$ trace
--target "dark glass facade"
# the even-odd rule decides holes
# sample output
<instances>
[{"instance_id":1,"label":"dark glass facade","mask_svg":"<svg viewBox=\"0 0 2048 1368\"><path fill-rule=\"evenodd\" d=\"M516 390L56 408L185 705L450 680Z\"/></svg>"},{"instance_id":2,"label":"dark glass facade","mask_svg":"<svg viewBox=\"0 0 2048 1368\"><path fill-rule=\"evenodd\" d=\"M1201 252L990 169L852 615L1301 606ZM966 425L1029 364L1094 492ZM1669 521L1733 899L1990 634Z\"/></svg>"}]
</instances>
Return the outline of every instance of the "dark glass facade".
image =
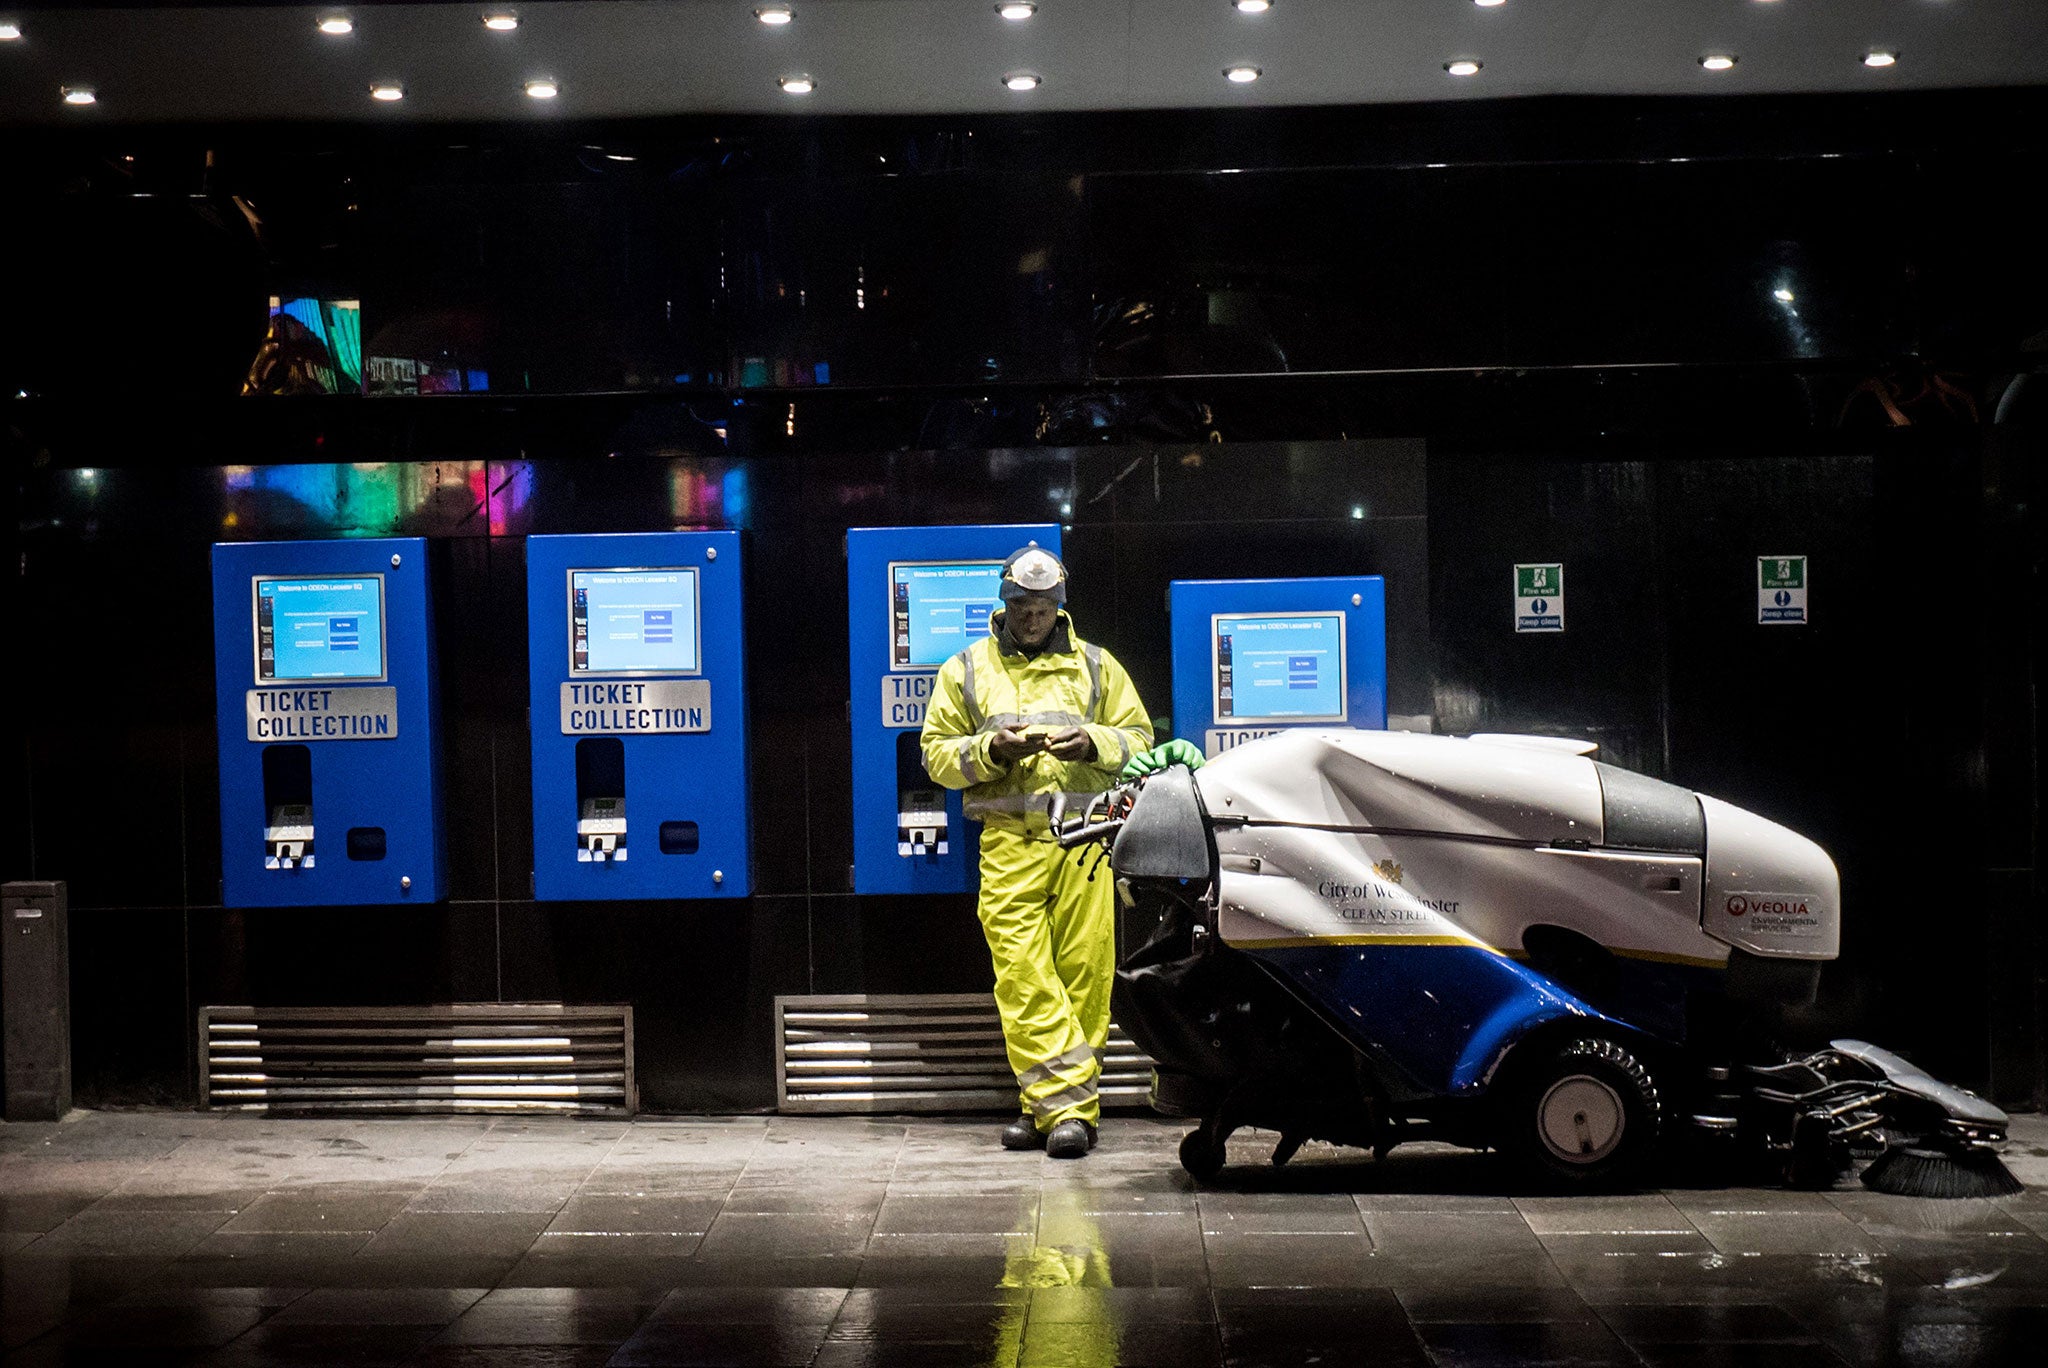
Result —
<instances>
[{"instance_id":1,"label":"dark glass facade","mask_svg":"<svg viewBox=\"0 0 2048 1368\"><path fill-rule=\"evenodd\" d=\"M2011 201L2045 169L2040 94L2022 91L1864 101L1565 102L1357 111L599 126L560 131L149 128L17 139L0 245L17 269L0 327L11 632L31 684L5 724L20 771L6 873L70 880L78 1095L89 1104L192 1100L194 1017L203 1004L563 999L636 1005L643 1104L660 1111L772 1105L771 998L788 992L966 992L987 986L988 964L968 900L851 896L843 536L848 526L1057 518L1065 524L1079 623L1121 656L1156 713L1168 708L1165 587L1172 578L1376 572L1388 576L1392 711L1452 732L1530 730L1599 740L1605 759L1749 806L1828 845L1845 876L1845 959L1827 973L1813 1029L1864 1030L2012 1103L2039 1096L2043 951L2038 866L2038 495L2048 263ZM447 732L451 899L433 908L237 912L220 908L206 551L215 539L394 535L432 538ZM523 537L537 532L733 527L747 533L757 895L737 904L540 905L531 898ZM358 301L372 395L240 395L276 296ZM1541 558L1571 568L1570 629L1552 638L1511 633L1510 565ZM1812 625L1768 630L1753 621L1754 557L1792 550L1812 557ZM139 602L150 611L101 621L91 605Z\"/></svg>"}]
</instances>

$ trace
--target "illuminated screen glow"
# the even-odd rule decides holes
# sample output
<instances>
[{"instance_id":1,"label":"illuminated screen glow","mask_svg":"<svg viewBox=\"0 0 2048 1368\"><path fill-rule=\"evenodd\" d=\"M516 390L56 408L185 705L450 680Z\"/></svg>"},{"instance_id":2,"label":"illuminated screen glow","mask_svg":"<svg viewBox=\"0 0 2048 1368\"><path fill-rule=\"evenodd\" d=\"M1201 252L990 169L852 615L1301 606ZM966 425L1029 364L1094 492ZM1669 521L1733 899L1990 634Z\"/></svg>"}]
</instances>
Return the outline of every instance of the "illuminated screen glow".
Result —
<instances>
[{"instance_id":1,"label":"illuminated screen glow","mask_svg":"<svg viewBox=\"0 0 2048 1368\"><path fill-rule=\"evenodd\" d=\"M1346 717L1346 669L1344 615L1340 612L1215 616L1212 620L1213 697L1217 725L1271 722L1343 721Z\"/></svg>"},{"instance_id":2,"label":"illuminated screen glow","mask_svg":"<svg viewBox=\"0 0 2048 1368\"><path fill-rule=\"evenodd\" d=\"M322 680L376 680L385 677L382 576L349 577L260 578L255 581L256 676L259 682L300 682Z\"/></svg>"},{"instance_id":3,"label":"illuminated screen glow","mask_svg":"<svg viewBox=\"0 0 2048 1368\"><path fill-rule=\"evenodd\" d=\"M1001 560L916 563L892 562L889 567L891 598L891 662L895 668L934 668L987 633L991 615L1000 608Z\"/></svg>"},{"instance_id":4,"label":"illuminated screen glow","mask_svg":"<svg viewBox=\"0 0 2048 1368\"><path fill-rule=\"evenodd\" d=\"M701 647L697 570L691 567L571 571L570 576L571 673L578 675L615 674L691 674L699 671Z\"/></svg>"}]
</instances>

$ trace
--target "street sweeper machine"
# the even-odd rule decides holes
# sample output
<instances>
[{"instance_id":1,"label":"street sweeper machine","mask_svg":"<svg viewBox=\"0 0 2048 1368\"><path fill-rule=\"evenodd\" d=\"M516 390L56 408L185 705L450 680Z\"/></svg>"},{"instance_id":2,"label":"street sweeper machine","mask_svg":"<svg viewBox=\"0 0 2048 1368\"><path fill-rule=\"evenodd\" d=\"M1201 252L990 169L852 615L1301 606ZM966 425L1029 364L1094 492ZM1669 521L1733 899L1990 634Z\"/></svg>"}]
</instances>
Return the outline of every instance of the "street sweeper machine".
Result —
<instances>
[{"instance_id":1,"label":"street sweeper machine","mask_svg":"<svg viewBox=\"0 0 2048 1368\"><path fill-rule=\"evenodd\" d=\"M1629 1184L1669 1157L1747 1177L1825 1187L1865 1159L1863 1182L1883 1192L1982 1196L2019 1188L1996 1154L2008 1121L2001 1110L1861 1040L1786 1047L1840 941L1840 881L1829 855L1808 839L1738 807L1595 760L1592 744L1556 739L1297 729L1239 746L1195 773L1177 765L1054 816L1063 843L1100 843L1122 900L1157 928L1118 968L1115 1019L1157 1061L1154 1107L1200 1120L1181 1146L1182 1165L1200 1180L1219 1174L1230 1134L1246 1125L1277 1132L1276 1164L1313 1138L1384 1154L1405 1140L1430 1139L1501 1151L1537 1183L1569 1189Z\"/></svg>"}]
</instances>

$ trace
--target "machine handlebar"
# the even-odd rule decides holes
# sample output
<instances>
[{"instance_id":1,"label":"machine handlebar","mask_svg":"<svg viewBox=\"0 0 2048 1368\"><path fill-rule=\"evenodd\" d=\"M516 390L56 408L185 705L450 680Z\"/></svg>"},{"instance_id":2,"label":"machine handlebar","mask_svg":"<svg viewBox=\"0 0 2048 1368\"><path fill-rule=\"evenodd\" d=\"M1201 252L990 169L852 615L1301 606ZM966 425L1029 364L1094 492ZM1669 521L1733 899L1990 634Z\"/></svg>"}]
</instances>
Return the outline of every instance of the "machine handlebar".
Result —
<instances>
[{"instance_id":1,"label":"machine handlebar","mask_svg":"<svg viewBox=\"0 0 2048 1368\"><path fill-rule=\"evenodd\" d=\"M1065 849L1097 841L1106 842L1113 840L1130 811L1142 779L1120 785L1093 797L1077 817L1067 820L1065 795L1054 795L1049 815L1051 828L1059 844Z\"/></svg>"}]
</instances>

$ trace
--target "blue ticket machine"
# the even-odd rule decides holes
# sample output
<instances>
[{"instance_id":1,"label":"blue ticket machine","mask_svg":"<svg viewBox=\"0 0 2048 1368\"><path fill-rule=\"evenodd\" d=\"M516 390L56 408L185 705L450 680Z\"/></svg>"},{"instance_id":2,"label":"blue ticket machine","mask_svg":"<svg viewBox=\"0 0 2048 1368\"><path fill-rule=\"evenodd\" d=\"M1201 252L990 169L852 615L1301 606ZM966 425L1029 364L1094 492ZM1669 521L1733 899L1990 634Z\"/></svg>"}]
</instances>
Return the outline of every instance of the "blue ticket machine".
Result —
<instances>
[{"instance_id":1,"label":"blue ticket machine","mask_svg":"<svg viewBox=\"0 0 2048 1368\"><path fill-rule=\"evenodd\" d=\"M650 899L745 897L750 890L750 841L740 533L716 532L532 536L527 541L528 609L535 896L541 900Z\"/></svg>"},{"instance_id":2,"label":"blue ticket machine","mask_svg":"<svg viewBox=\"0 0 2048 1368\"><path fill-rule=\"evenodd\" d=\"M1210 759L1237 744L1292 727L1386 728L1385 582L1378 576L1344 577L1225 581L1172 581L1170 588L1175 733L1200 745Z\"/></svg>"},{"instance_id":3,"label":"blue ticket machine","mask_svg":"<svg viewBox=\"0 0 2048 1368\"><path fill-rule=\"evenodd\" d=\"M396 539L214 544L212 552L224 903L231 907L383 904L436 901L445 895L436 669L424 539Z\"/></svg>"},{"instance_id":4,"label":"blue ticket machine","mask_svg":"<svg viewBox=\"0 0 2048 1368\"><path fill-rule=\"evenodd\" d=\"M924 773L919 737L937 670L946 660L987 633L990 615L998 609L1001 564L1013 551L1032 543L1060 553L1058 524L854 528L847 533L854 836L853 888L856 893L956 893L976 887L975 840L964 827L960 793L942 789Z\"/></svg>"}]
</instances>

